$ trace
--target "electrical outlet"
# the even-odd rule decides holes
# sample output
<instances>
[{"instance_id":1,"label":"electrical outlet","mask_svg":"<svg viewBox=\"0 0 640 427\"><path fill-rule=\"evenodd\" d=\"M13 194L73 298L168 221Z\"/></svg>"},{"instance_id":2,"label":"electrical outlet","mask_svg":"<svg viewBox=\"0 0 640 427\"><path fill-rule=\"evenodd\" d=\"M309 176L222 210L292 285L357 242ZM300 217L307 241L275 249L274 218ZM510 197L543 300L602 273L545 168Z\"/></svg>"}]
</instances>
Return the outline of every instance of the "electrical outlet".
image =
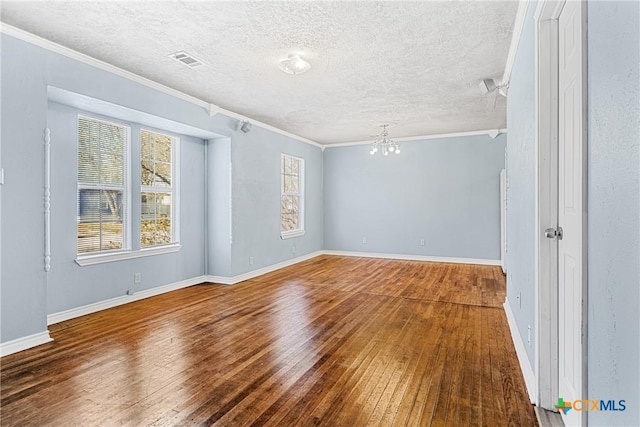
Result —
<instances>
[{"instance_id":1,"label":"electrical outlet","mask_svg":"<svg viewBox=\"0 0 640 427\"><path fill-rule=\"evenodd\" d=\"M249 258L249 265L253 265L254 261L254 257L252 256L250 257Z\"/></svg>"},{"instance_id":2,"label":"electrical outlet","mask_svg":"<svg viewBox=\"0 0 640 427\"><path fill-rule=\"evenodd\" d=\"M528 331L527 340L529 347L531 344L531 329L532 329L530 325L528 325L527 329Z\"/></svg>"},{"instance_id":3,"label":"electrical outlet","mask_svg":"<svg viewBox=\"0 0 640 427\"><path fill-rule=\"evenodd\" d=\"M420 239L420 244L421 246L425 246L425 239Z\"/></svg>"},{"instance_id":4,"label":"electrical outlet","mask_svg":"<svg viewBox=\"0 0 640 427\"><path fill-rule=\"evenodd\" d=\"M141 283L141 273L135 273L134 276L134 284L138 284Z\"/></svg>"},{"instance_id":5,"label":"electrical outlet","mask_svg":"<svg viewBox=\"0 0 640 427\"><path fill-rule=\"evenodd\" d=\"M295 245L293 246L292 247L292 253L295 254L296 253L296 249Z\"/></svg>"},{"instance_id":6,"label":"electrical outlet","mask_svg":"<svg viewBox=\"0 0 640 427\"><path fill-rule=\"evenodd\" d=\"M367 243L367 237L362 237L362 243L366 245Z\"/></svg>"}]
</instances>

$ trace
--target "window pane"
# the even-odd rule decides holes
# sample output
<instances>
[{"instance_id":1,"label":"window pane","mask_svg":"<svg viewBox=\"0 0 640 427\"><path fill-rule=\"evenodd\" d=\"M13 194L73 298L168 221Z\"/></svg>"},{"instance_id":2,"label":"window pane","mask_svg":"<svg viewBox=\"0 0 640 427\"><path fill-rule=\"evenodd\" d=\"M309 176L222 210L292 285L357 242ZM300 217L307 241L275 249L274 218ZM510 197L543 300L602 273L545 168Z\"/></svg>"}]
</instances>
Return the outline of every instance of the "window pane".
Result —
<instances>
[{"instance_id":1,"label":"window pane","mask_svg":"<svg viewBox=\"0 0 640 427\"><path fill-rule=\"evenodd\" d=\"M123 203L123 193L119 190L101 190L101 213L102 221L109 220L118 221L122 221L124 216Z\"/></svg>"},{"instance_id":2,"label":"window pane","mask_svg":"<svg viewBox=\"0 0 640 427\"><path fill-rule=\"evenodd\" d=\"M155 149L156 161L167 162L171 162L172 159L171 154L171 146L172 138L168 136L156 134L156 145Z\"/></svg>"},{"instance_id":3,"label":"window pane","mask_svg":"<svg viewBox=\"0 0 640 427\"><path fill-rule=\"evenodd\" d=\"M146 247L161 244L167 244L172 242L172 228L171 219L172 197L172 193L161 193L143 192L141 195L141 246Z\"/></svg>"},{"instance_id":4,"label":"window pane","mask_svg":"<svg viewBox=\"0 0 640 427\"><path fill-rule=\"evenodd\" d=\"M141 195L141 238L140 242L142 247L151 246L155 244L156 226L156 197L155 193L143 192Z\"/></svg>"},{"instance_id":5,"label":"window pane","mask_svg":"<svg viewBox=\"0 0 640 427\"><path fill-rule=\"evenodd\" d=\"M290 203L291 209L290 207L290 212L297 214L299 211L299 197L297 196L290 196Z\"/></svg>"},{"instance_id":6,"label":"window pane","mask_svg":"<svg viewBox=\"0 0 640 427\"><path fill-rule=\"evenodd\" d=\"M284 173L290 175L292 172L292 167L291 165L292 161L291 157L287 156L285 156L285 169Z\"/></svg>"},{"instance_id":7,"label":"window pane","mask_svg":"<svg viewBox=\"0 0 640 427\"><path fill-rule=\"evenodd\" d=\"M284 213L290 213L292 208L291 196L282 196L281 199L281 212Z\"/></svg>"},{"instance_id":8,"label":"window pane","mask_svg":"<svg viewBox=\"0 0 640 427\"><path fill-rule=\"evenodd\" d=\"M114 250L123 248L123 223L118 221L108 221L102 223L102 243L101 250Z\"/></svg>"},{"instance_id":9,"label":"window pane","mask_svg":"<svg viewBox=\"0 0 640 427\"><path fill-rule=\"evenodd\" d=\"M154 145L149 133L141 130L141 159L147 159L152 160L154 157Z\"/></svg>"},{"instance_id":10,"label":"window pane","mask_svg":"<svg viewBox=\"0 0 640 427\"><path fill-rule=\"evenodd\" d=\"M97 151L88 150L82 152L79 148L78 157L78 182L86 184L97 184L99 181L99 156L97 155Z\"/></svg>"},{"instance_id":11,"label":"window pane","mask_svg":"<svg viewBox=\"0 0 640 427\"><path fill-rule=\"evenodd\" d=\"M147 186L153 185L154 177L154 165L152 161L146 160L141 160L141 184Z\"/></svg>"},{"instance_id":12,"label":"window pane","mask_svg":"<svg viewBox=\"0 0 640 427\"><path fill-rule=\"evenodd\" d=\"M293 193L298 193L299 190L298 185L298 177L296 176L290 176L289 179L290 177L289 191Z\"/></svg>"},{"instance_id":13,"label":"window pane","mask_svg":"<svg viewBox=\"0 0 640 427\"><path fill-rule=\"evenodd\" d=\"M102 151L119 154L123 152L124 148L124 142L125 136L123 127L113 124L101 123L100 130L100 150Z\"/></svg>"},{"instance_id":14,"label":"window pane","mask_svg":"<svg viewBox=\"0 0 640 427\"><path fill-rule=\"evenodd\" d=\"M154 180L152 185L156 186L167 187L171 186L171 163L155 163L155 169Z\"/></svg>"},{"instance_id":15,"label":"window pane","mask_svg":"<svg viewBox=\"0 0 640 427\"><path fill-rule=\"evenodd\" d=\"M298 228L297 221L297 215L293 214L285 213L286 214L282 214L282 220L281 227L282 231L288 231L295 230Z\"/></svg>"},{"instance_id":16,"label":"window pane","mask_svg":"<svg viewBox=\"0 0 640 427\"><path fill-rule=\"evenodd\" d=\"M291 173L295 175L298 175L299 169L299 160L297 159L292 158L292 164Z\"/></svg>"},{"instance_id":17,"label":"window pane","mask_svg":"<svg viewBox=\"0 0 640 427\"><path fill-rule=\"evenodd\" d=\"M77 253L83 253L104 250L122 249L124 241L124 231L122 202L123 196L122 191L83 189L78 192L77 242Z\"/></svg>"},{"instance_id":18,"label":"window pane","mask_svg":"<svg viewBox=\"0 0 640 427\"><path fill-rule=\"evenodd\" d=\"M100 158L100 183L111 185L122 185L124 184L123 180L124 164L122 156L107 154L103 154Z\"/></svg>"},{"instance_id":19,"label":"window pane","mask_svg":"<svg viewBox=\"0 0 640 427\"><path fill-rule=\"evenodd\" d=\"M83 189L78 191L78 204L77 227L77 247L78 253L82 253L96 251L100 250L100 229L100 190L87 190Z\"/></svg>"},{"instance_id":20,"label":"window pane","mask_svg":"<svg viewBox=\"0 0 640 427\"><path fill-rule=\"evenodd\" d=\"M79 117L78 126L78 136L79 148L81 151L87 149L95 151L99 150L99 133L100 123L96 121L81 117Z\"/></svg>"}]
</instances>

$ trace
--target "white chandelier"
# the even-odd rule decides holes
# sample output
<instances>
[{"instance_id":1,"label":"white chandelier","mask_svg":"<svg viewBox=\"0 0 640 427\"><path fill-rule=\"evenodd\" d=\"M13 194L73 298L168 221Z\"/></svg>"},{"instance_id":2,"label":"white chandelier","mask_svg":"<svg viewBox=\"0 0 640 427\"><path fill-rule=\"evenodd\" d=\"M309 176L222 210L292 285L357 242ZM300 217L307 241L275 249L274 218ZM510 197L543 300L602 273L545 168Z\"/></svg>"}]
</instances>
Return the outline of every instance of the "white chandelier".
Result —
<instances>
[{"instance_id":1,"label":"white chandelier","mask_svg":"<svg viewBox=\"0 0 640 427\"><path fill-rule=\"evenodd\" d=\"M383 129L378 139L374 141L371 145L370 154L373 155L380 151L386 156L390 153L396 152L395 153L400 154L400 148L398 143L390 139L389 135L387 130L388 124L380 125Z\"/></svg>"}]
</instances>

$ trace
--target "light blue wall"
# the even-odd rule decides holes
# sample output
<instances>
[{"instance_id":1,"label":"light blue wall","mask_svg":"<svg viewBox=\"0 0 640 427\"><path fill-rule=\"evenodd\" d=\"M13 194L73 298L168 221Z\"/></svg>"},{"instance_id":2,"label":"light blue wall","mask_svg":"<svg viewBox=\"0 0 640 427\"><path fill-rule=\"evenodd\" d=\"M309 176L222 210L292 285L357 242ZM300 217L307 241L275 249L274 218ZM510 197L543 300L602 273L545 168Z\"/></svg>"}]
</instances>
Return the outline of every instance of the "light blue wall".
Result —
<instances>
[{"instance_id":1,"label":"light blue wall","mask_svg":"<svg viewBox=\"0 0 640 427\"><path fill-rule=\"evenodd\" d=\"M370 252L460 258L500 260L499 174L504 165L505 134L493 139L484 135L403 142L400 155L370 156L367 145L327 148L324 152L325 248L330 250ZM425 246L420 246L420 239L425 239ZM363 237L368 240L363 245Z\"/></svg>"},{"instance_id":2,"label":"light blue wall","mask_svg":"<svg viewBox=\"0 0 640 427\"><path fill-rule=\"evenodd\" d=\"M634 2L588 2L588 124L588 168L588 292L589 306L588 329L588 398L626 400L628 408L623 412L590 412L589 418L590 425L640 425L640 271L640 3Z\"/></svg>"},{"instance_id":3,"label":"light blue wall","mask_svg":"<svg viewBox=\"0 0 640 427\"><path fill-rule=\"evenodd\" d=\"M507 125L508 129L507 142L507 214L506 218L507 236L505 263L507 274L507 297L511 307L523 342L527 343L528 332L527 327L531 326L531 337L535 337L534 231L535 223L534 188L535 142L534 77L535 68L534 59L534 24L533 15L537 2L529 2L524 26L519 43L511 76L507 101ZM530 344L526 344L526 350L530 363L534 364L535 344L533 338ZM520 303L516 300L520 293Z\"/></svg>"},{"instance_id":4,"label":"light blue wall","mask_svg":"<svg viewBox=\"0 0 640 427\"><path fill-rule=\"evenodd\" d=\"M231 243L230 239L231 231L231 215L229 205L231 186L230 180L231 144L230 138L222 138L210 141L207 147L207 160L208 164L207 177L208 226L206 232L208 236L207 257L208 266L206 274L217 276L227 277L231 276Z\"/></svg>"},{"instance_id":5,"label":"light blue wall","mask_svg":"<svg viewBox=\"0 0 640 427\"><path fill-rule=\"evenodd\" d=\"M297 142L287 137L254 126L247 135L240 132L235 133L231 149L233 186L232 192L233 215L232 219L233 239L231 273L236 275L323 249L323 209L322 188L323 160L321 148ZM305 235L298 237L284 240L280 238L280 158L282 152L305 159ZM249 257L253 257L255 264L249 265Z\"/></svg>"},{"instance_id":6,"label":"light blue wall","mask_svg":"<svg viewBox=\"0 0 640 427\"><path fill-rule=\"evenodd\" d=\"M43 132L46 126L47 106L46 86L42 76L46 61L39 49L17 42L2 35L2 78L0 83L2 87L2 114L1 118L2 166L5 170L5 183L2 187L2 277L0 340L3 342L46 331L46 317L47 303L44 267L43 174L44 157Z\"/></svg>"},{"instance_id":7,"label":"light blue wall","mask_svg":"<svg viewBox=\"0 0 640 427\"><path fill-rule=\"evenodd\" d=\"M6 183L2 186L1 311L0 342L6 342L45 331L48 314L124 295L131 286L134 273L141 272L142 283L134 289L143 290L204 275L208 268L228 267L217 270L222 276L234 275L322 249L322 158L320 149L256 127L246 135L235 131L235 121L219 114L212 119L204 108L124 78L6 35L2 34L1 84L2 164L6 174ZM75 264L75 143L73 126L63 118L76 113L57 103L48 104L48 85L211 133L229 136L237 162L233 176L234 201L233 216L235 232L233 247L225 247L218 259L215 251L207 253L218 243L204 240L229 226L228 218L219 223L216 215L210 216L208 203L211 188L229 188L228 159L230 148L218 150L218 141L211 143L210 157L202 139L183 136L181 155L181 242L183 246L180 252L106 264L82 267ZM293 240L281 241L278 230L267 230L261 222L266 216L279 225L279 157L280 149L307 159L307 235ZM49 274L44 273L44 217L43 213L44 159L43 137L48 118L60 128L52 132L52 268ZM256 191L266 191L266 195L252 201ZM254 266L246 266L249 255L255 257ZM296 243L296 255L290 248ZM224 207L228 211L227 195ZM267 195L275 200L266 201Z\"/></svg>"}]
</instances>

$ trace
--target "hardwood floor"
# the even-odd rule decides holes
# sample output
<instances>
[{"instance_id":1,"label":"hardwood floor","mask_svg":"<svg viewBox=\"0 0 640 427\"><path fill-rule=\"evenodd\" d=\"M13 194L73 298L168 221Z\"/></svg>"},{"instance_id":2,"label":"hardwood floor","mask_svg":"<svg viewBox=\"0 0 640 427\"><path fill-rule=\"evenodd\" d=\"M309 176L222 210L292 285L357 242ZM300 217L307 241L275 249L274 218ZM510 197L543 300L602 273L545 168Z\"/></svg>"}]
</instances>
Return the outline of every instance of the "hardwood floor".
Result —
<instances>
[{"instance_id":1,"label":"hardwood floor","mask_svg":"<svg viewBox=\"0 0 640 427\"><path fill-rule=\"evenodd\" d=\"M536 425L534 409L530 406L502 307L505 294L504 279L498 267L323 256L232 286L202 284L49 326L54 342L1 359L1 425L6 426L43 425L73 426L147 425L292 426L393 426Z\"/></svg>"}]
</instances>

